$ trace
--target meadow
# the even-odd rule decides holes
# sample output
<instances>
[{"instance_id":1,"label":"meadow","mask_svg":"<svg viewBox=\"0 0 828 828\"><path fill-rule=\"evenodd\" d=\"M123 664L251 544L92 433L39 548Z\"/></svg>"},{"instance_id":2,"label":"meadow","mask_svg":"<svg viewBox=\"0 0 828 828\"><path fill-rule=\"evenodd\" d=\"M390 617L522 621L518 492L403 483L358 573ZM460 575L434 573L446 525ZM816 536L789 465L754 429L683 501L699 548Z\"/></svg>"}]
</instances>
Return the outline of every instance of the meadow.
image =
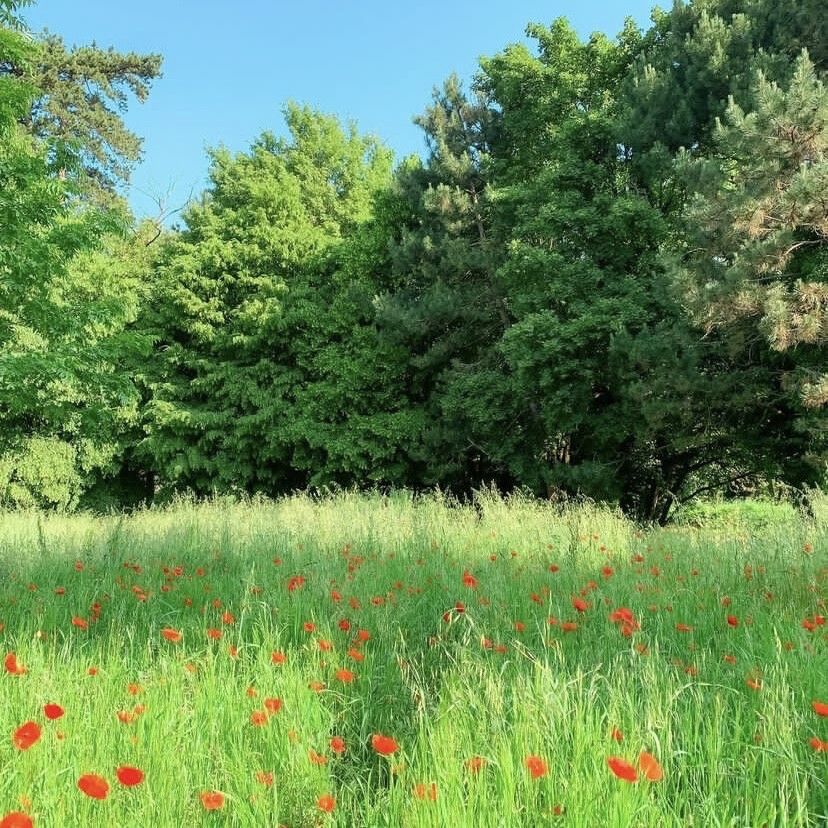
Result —
<instances>
[{"instance_id":1,"label":"meadow","mask_svg":"<svg viewBox=\"0 0 828 828\"><path fill-rule=\"evenodd\" d=\"M713 515L665 529L640 529L610 509L588 504L561 507L526 498L483 493L466 506L438 494L416 498L401 493L176 504L123 516L0 514L0 827L17 826L368 826L571 827L684 826L745 828L828 825L828 501L816 499L812 519L776 507L746 517Z\"/></svg>"}]
</instances>

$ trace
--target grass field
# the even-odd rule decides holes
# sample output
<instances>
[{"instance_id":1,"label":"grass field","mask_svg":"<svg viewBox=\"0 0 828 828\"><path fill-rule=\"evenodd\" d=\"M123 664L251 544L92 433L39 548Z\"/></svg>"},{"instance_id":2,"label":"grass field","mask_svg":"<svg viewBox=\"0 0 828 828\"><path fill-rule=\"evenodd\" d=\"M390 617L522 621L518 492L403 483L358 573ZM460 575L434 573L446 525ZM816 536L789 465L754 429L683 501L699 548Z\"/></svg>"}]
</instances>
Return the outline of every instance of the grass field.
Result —
<instances>
[{"instance_id":1,"label":"grass field","mask_svg":"<svg viewBox=\"0 0 828 828\"><path fill-rule=\"evenodd\" d=\"M341 495L317 500L299 496L276 502L188 504L121 517L0 514L0 809L0 826L377 826L566 826L592 828L639 826L826 826L828 819L828 503L818 500L812 522L784 509L671 529L640 531L615 513L587 505L562 509L528 499L481 495L474 509L437 496L424 498Z\"/></svg>"}]
</instances>

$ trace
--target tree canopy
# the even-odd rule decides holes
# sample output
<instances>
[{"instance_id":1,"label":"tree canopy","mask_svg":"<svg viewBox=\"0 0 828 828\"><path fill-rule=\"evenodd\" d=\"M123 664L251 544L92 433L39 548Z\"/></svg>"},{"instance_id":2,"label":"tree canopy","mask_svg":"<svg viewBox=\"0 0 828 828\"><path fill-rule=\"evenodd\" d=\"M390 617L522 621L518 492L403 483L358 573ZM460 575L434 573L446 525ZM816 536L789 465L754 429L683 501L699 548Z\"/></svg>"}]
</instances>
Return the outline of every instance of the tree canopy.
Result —
<instances>
[{"instance_id":1,"label":"tree canopy","mask_svg":"<svg viewBox=\"0 0 828 828\"><path fill-rule=\"evenodd\" d=\"M158 231L132 219L119 199L141 147L121 118L130 97L142 102L161 73L159 55L120 54L93 46L67 49L58 35L27 38L13 0L0 2L0 502L68 506L80 503L122 505L183 491L275 494L319 486L447 487L460 495L489 484L555 498L588 497L613 502L641 521L667 521L676 507L701 494L787 488L802 492L825 481L828 461L828 266L826 45L818 0L690 0L656 12L646 32L628 21L619 35L580 38L565 19L527 26L528 39L484 58L470 84L450 76L415 120L426 138L426 156L398 160L375 138L303 104L285 106L283 132L265 131L242 153L211 149L209 188L184 211L182 227Z\"/></svg>"}]
</instances>

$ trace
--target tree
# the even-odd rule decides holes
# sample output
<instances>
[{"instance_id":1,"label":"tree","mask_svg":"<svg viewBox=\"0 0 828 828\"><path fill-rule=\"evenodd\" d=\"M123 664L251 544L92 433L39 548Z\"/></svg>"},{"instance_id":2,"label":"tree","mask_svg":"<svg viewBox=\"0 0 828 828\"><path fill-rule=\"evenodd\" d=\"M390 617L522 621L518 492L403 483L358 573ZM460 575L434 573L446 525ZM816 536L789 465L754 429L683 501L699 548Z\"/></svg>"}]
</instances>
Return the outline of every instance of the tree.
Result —
<instances>
[{"instance_id":1,"label":"tree","mask_svg":"<svg viewBox=\"0 0 828 828\"><path fill-rule=\"evenodd\" d=\"M307 485L311 472L306 461L307 446L315 443L314 435L302 432L303 413L296 402L311 381L307 341L318 343L326 319L324 301L331 296L329 258L341 241L370 218L373 194L388 180L391 155L373 139L359 136L352 124L346 133L335 119L290 103L284 112L290 138L266 133L254 142L250 151L233 156L223 148L212 152L211 186L201 201L185 210L186 230L167 238L159 253L156 295L145 324L157 334L158 371L149 379L151 395L143 420L146 435L139 448L166 484L205 492L235 488L276 493Z\"/></svg>"},{"instance_id":2,"label":"tree","mask_svg":"<svg viewBox=\"0 0 828 828\"><path fill-rule=\"evenodd\" d=\"M755 95L755 108L748 114L732 100L723 121L716 127L714 152L706 158L683 157L687 175L695 184L695 194L685 215L686 247L674 266L684 285L689 302L707 333L717 327L749 344L761 336L775 351L786 354L806 406L817 407L828 403L828 374L825 370L828 335L828 207L824 198L828 187L828 95L805 52L798 58L790 85L785 89L760 74Z\"/></svg>"},{"instance_id":3,"label":"tree","mask_svg":"<svg viewBox=\"0 0 828 828\"><path fill-rule=\"evenodd\" d=\"M39 91L29 111L19 115L21 123L35 138L59 141L64 147L71 146L78 155L80 161L68 171L77 177L83 197L95 204L109 204L128 185L132 169L141 159L141 139L126 128L123 118L131 95L141 102L146 100L153 80L161 76L161 55L120 54L113 49L104 50L92 45L67 49L60 37L46 32L37 41L37 50L25 68L27 80ZM8 58L0 67L0 74L18 74L25 69Z\"/></svg>"},{"instance_id":4,"label":"tree","mask_svg":"<svg viewBox=\"0 0 828 828\"><path fill-rule=\"evenodd\" d=\"M24 73L4 72L0 79L0 333L0 502L69 506L76 504L91 472L106 466L111 456L113 420L132 404L135 395L130 382L114 370L119 360L141 343L137 338L123 335L124 326L135 310L124 284L111 284L80 264L85 257L95 255L107 233L123 228L123 217L111 212L75 210L71 205L72 185L59 175L59 169L72 163L72 157L57 141L48 146L32 140L20 126L37 92L25 80L37 55L30 40L11 26L0 27L0 66L17 66ZM14 22L15 4L4 3L5 20Z\"/></svg>"}]
</instances>

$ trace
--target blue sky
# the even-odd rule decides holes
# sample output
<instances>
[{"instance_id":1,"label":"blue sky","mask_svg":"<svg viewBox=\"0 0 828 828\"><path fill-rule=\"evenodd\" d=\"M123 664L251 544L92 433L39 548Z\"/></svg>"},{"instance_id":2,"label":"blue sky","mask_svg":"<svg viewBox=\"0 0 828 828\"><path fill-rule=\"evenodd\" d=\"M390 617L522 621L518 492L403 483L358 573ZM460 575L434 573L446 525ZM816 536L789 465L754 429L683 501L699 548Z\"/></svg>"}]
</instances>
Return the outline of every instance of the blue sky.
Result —
<instances>
[{"instance_id":1,"label":"blue sky","mask_svg":"<svg viewBox=\"0 0 828 828\"><path fill-rule=\"evenodd\" d=\"M374 134L395 151L397 159L425 150L422 133L411 121L428 104L432 89L453 72L468 81L476 70L479 56L494 54L508 44L524 40L525 24L567 17L582 38L597 30L615 36L629 15L643 28L649 27L653 0L430 0L403 3L396 0L212 0L40 0L23 15L34 32L45 28L62 36L68 45L94 43L122 51L162 53L164 77L156 82L145 104L132 103L125 118L128 127L144 139L144 161L134 174L130 201L136 214L158 215L157 198L173 209L204 190L208 165L204 149L222 144L235 151L245 150L263 130L284 131L281 108L289 98L357 123L361 132Z\"/></svg>"}]
</instances>

